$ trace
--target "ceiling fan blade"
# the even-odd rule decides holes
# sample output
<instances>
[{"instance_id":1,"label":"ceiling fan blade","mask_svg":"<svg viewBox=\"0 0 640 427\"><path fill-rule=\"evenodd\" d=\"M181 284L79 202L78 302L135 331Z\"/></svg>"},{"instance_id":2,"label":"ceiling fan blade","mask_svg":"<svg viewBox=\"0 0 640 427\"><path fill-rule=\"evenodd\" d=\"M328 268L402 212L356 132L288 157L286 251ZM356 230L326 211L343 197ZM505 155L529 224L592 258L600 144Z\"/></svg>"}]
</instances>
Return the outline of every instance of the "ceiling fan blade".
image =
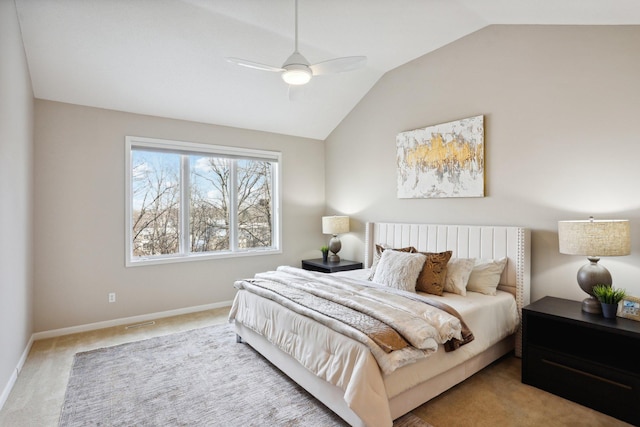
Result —
<instances>
[{"instance_id":1,"label":"ceiling fan blade","mask_svg":"<svg viewBox=\"0 0 640 427\"><path fill-rule=\"evenodd\" d=\"M304 86L300 85L289 85L288 94L289 97L289 101L296 102L294 101L299 101L304 97L305 89L304 91Z\"/></svg>"},{"instance_id":2,"label":"ceiling fan blade","mask_svg":"<svg viewBox=\"0 0 640 427\"><path fill-rule=\"evenodd\" d=\"M265 71L276 72L280 72L285 71L281 68L255 62L250 61L238 58L231 57L227 57L226 61L245 67Z\"/></svg>"},{"instance_id":3,"label":"ceiling fan blade","mask_svg":"<svg viewBox=\"0 0 640 427\"><path fill-rule=\"evenodd\" d=\"M313 71L313 75L317 75L344 72L354 70L363 67L366 63L367 59L366 56L352 56L350 57L346 57L338 58L318 63L310 66L311 70Z\"/></svg>"}]
</instances>

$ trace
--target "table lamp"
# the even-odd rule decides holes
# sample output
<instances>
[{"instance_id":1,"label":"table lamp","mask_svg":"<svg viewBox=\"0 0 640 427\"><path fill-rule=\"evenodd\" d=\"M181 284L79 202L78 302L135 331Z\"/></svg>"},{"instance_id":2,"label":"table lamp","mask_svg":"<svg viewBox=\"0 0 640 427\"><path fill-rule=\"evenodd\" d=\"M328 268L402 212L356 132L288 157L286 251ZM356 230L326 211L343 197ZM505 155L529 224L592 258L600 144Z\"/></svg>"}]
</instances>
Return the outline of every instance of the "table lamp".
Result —
<instances>
[{"instance_id":1,"label":"table lamp","mask_svg":"<svg viewBox=\"0 0 640 427\"><path fill-rule=\"evenodd\" d=\"M337 254L341 248L341 242L337 236L338 234L349 232L349 216L326 216L322 218L322 230L323 234L331 234L332 236L329 242L329 250L331 253L328 258L329 263L339 262L340 258Z\"/></svg>"},{"instance_id":2,"label":"table lamp","mask_svg":"<svg viewBox=\"0 0 640 427\"><path fill-rule=\"evenodd\" d=\"M600 284L611 286L612 278L608 270L598 263L600 256L618 256L629 255L631 251L630 234L630 225L628 220L595 220L591 216L589 220L558 221L559 249L561 254L578 255L586 255L590 263L578 269L577 280L580 288L590 296L582 302L582 311L597 314L602 312L600 304L593 294L593 286Z\"/></svg>"}]
</instances>

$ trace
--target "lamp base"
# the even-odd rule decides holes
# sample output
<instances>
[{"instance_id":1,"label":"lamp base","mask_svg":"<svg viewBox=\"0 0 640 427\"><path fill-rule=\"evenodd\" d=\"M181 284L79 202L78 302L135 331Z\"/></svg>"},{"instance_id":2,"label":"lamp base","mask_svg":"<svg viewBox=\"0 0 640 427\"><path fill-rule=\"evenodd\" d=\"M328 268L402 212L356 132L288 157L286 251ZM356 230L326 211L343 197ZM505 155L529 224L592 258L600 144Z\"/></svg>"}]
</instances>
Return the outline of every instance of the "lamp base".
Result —
<instances>
[{"instance_id":1,"label":"lamp base","mask_svg":"<svg viewBox=\"0 0 640 427\"><path fill-rule=\"evenodd\" d=\"M593 286L600 284L607 286L611 286L612 280L610 272L604 267L598 263L599 259L598 257L588 257L589 263L580 268L577 275L577 280L581 289L590 296L582 302L582 311L593 314L601 314L602 312L601 304L595 297L593 293Z\"/></svg>"},{"instance_id":2,"label":"lamp base","mask_svg":"<svg viewBox=\"0 0 640 427\"><path fill-rule=\"evenodd\" d=\"M340 257L336 254L331 254L330 256L329 254L328 261L330 263L336 263L340 262Z\"/></svg>"},{"instance_id":3,"label":"lamp base","mask_svg":"<svg viewBox=\"0 0 640 427\"><path fill-rule=\"evenodd\" d=\"M340 257L336 254L340 251L341 247L341 242L339 238L334 234L332 238L331 238L329 242L329 246L328 246L331 253L328 258L328 262L332 263L336 263L340 262Z\"/></svg>"},{"instance_id":4,"label":"lamp base","mask_svg":"<svg viewBox=\"0 0 640 427\"><path fill-rule=\"evenodd\" d=\"M584 299L582 303L582 311L587 313L594 314L602 314L602 310L601 303L594 297L589 297L585 299Z\"/></svg>"}]
</instances>

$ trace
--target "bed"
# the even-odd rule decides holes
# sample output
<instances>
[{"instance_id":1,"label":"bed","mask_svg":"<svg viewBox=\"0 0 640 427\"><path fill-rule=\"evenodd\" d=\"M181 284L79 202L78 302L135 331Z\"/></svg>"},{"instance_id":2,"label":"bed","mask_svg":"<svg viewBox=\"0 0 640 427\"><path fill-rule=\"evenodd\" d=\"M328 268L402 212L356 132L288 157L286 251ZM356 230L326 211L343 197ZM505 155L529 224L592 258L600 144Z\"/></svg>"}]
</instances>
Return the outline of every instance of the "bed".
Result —
<instances>
[{"instance_id":1,"label":"bed","mask_svg":"<svg viewBox=\"0 0 640 427\"><path fill-rule=\"evenodd\" d=\"M376 259L376 248L414 248L416 252L440 253L451 250L452 260L505 260L495 295L467 291L465 296L447 292L440 298L460 313L475 338L455 351L445 351L441 344L427 356L390 370L381 368L375 352L349 334L345 335L311 317L285 308L279 303L248 291L240 286L230 314L239 341L246 342L352 426L390 427L396 419L464 380L514 349L518 357L521 351L520 309L529 303L530 269L530 232L523 227L441 225L370 222L366 224L365 237L364 269L327 275L282 266L283 273L304 281L352 283L356 286L365 286L372 273L370 268ZM513 316L516 323L503 327L494 326ZM493 304L491 309L477 309L486 304Z\"/></svg>"}]
</instances>

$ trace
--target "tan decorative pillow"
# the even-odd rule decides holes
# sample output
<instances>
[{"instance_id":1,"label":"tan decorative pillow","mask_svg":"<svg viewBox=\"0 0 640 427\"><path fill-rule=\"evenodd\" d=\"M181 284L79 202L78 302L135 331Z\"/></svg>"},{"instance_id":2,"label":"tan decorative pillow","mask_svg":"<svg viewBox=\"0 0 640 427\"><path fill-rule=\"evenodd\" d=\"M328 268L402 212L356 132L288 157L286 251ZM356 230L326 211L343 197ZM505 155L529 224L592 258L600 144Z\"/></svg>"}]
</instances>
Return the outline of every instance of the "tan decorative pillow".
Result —
<instances>
[{"instance_id":1,"label":"tan decorative pillow","mask_svg":"<svg viewBox=\"0 0 640 427\"><path fill-rule=\"evenodd\" d=\"M373 255L373 260L370 274L368 280L373 280L377 266L380 260L382 253L386 250L392 250L402 252L413 253L417 252L415 248L411 246L403 248L393 248L383 245L375 244L375 249Z\"/></svg>"},{"instance_id":2,"label":"tan decorative pillow","mask_svg":"<svg viewBox=\"0 0 640 427\"><path fill-rule=\"evenodd\" d=\"M421 291L436 295L441 295L443 294L447 270L447 264L452 255L452 251L447 251L445 252L437 253L419 252L426 256L426 260L418 278L416 284L416 291Z\"/></svg>"}]
</instances>

